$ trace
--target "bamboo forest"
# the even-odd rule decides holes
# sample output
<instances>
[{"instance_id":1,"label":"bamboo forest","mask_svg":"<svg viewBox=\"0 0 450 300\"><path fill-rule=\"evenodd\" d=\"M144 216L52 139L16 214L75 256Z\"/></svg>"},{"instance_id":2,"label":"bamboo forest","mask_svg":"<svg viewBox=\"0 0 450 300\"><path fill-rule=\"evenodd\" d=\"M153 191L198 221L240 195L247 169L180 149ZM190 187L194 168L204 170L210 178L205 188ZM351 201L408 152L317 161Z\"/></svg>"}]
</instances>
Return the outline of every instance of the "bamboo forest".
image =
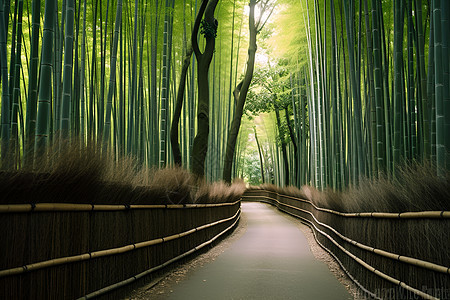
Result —
<instances>
[{"instance_id":1,"label":"bamboo forest","mask_svg":"<svg viewBox=\"0 0 450 300\"><path fill-rule=\"evenodd\" d=\"M322 189L329 187L339 189L358 184L360 178L376 179L381 173L394 177L398 166L414 162L433 164L438 175L450 167L448 153L450 145L449 24L449 1L315 0L234 0L161 0L145 1L1 0L0 6L1 93L1 169L34 168L56 143L96 144L106 156L134 158L141 166L161 168L178 165L211 182L241 177L251 184L272 183L281 186L293 185L299 187L306 184Z\"/></svg>"},{"instance_id":2,"label":"bamboo forest","mask_svg":"<svg viewBox=\"0 0 450 300\"><path fill-rule=\"evenodd\" d=\"M0 299L321 299L450 299L450 75L450 0L0 0Z\"/></svg>"}]
</instances>

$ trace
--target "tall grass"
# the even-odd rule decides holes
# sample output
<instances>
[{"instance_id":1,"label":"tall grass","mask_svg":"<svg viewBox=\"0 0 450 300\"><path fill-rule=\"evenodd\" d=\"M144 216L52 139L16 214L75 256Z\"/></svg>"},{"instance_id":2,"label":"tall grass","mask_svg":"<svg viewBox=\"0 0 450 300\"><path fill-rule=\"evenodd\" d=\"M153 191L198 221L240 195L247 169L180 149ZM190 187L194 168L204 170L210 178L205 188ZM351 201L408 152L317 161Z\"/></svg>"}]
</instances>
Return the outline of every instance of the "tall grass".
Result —
<instances>
[{"instance_id":1,"label":"tall grass","mask_svg":"<svg viewBox=\"0 0 450 300\"><path fill-rule=\"evenodd\" d=\"M199 180L186 170L178 167L168 167L164 169L152 169L139 167L137 162L127 157L115 158L105 156L96 147L82 147L73 144L69 146L60 145L49 152L46 158L36 164L37 168L28 168L12 171L0 171L0 203L15 204L13 203L46 202L121 204L174 204L224 202L232 202L239 198L245 190L244 182L237 182L230 186L221 182L209 184ZM32 194L33 200L29 199Z\"/></svg>"},{"instance_id":2,"label":"tall grass","mask_svg":"<svg viewBox=\"0 0 450 300\"><path fill-rule=\"evenodd\" d=\"M386 175L381 173L378 179L373 180L365 178L361 179L358 185L348 188L342 192L329 189L322 192L310 186L303 186L301 190L291 186L285 188L281 188L271 185L264 185L260 187L263 189L288 195L311 200L317 206L331 209L343 212L405 212L450 210L450 172L445 170L441 176L436 175L436 166L428 163L419 163L405 164L397 169L395 179Z\"/></svg>"},{"instance_id":3,"label":"tall grass","mask_svg":"<svg viewBox=\"0 0 450 300\"><path fill-rule=\"evenodd\" d=\"M305 198L305 195L303 190L296 188L298 187L292 186L281 187L271 184L266 184L268 183L257 186L253 186L249 187L250 190L259 189L261 189L275 193L278 193L292 196L301 198Z\"/></svg>"},{"instance_id":4,"label":"tall grass","mask_svg":"<svg viewBox=\"0 0 450 300\"><path fill-rule=\"evenodd\" d=\"M398 168L396 178L392 179L383 174L376 180L363 179L357 187L350 188L342 192L334 192L328 189L323 193L313 192L311 200L318 205L323 207L330 208L344 212L402 212L450 210L450 172L447 171L441 176L436 175L436 167L428 163L423 164L413 163L414 164L404 165Z\"/></svg>"}]
</instances>

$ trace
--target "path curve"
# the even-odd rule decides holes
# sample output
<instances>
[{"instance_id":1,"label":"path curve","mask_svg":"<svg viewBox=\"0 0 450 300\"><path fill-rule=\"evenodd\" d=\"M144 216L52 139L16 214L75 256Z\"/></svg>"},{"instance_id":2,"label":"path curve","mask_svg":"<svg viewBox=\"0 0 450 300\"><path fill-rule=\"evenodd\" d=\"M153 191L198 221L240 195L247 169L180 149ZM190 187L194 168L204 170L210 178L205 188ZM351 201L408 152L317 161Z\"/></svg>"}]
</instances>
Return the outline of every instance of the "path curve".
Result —
<instances>
[{"instance_id":1,"label":"path curve","mask_svg":"<svg viewBox=\"0 0 450 300\"><path fill-rule=\"evenodd\" d=\"M242 213L246 223L246 230L237 241L233 242L225 251L214 260L186 274L183 279L174 283L167 289L171 291L163 297L169 299L322 299L349 299L353 298L345 288L329 270L326 264L315 259L311 252L306 238L293 219L283 214L268 204L252 202L242 202Z\"/></svg>"}]
</instances>

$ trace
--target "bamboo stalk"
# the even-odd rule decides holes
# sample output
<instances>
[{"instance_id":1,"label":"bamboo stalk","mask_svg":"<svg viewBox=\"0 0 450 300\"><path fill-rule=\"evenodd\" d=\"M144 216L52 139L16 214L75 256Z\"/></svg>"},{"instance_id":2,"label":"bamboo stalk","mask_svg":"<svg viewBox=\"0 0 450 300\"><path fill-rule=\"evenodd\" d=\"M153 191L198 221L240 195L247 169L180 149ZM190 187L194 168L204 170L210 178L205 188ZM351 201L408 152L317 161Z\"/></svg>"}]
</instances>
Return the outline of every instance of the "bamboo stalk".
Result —
<instances>
[{"instance_id":1,"label":"bamboo stalk","mask_svg":"<svg viewBox=\"0 0 450 300\"><path fill-rule=\"evenodd\" d=\"M177 234L166 237L156 239L138 243L135 243L121 247L97 251L73 256L58 258L26 265L19 267L3 270L0 271L0 278L2 277L16 275L48 267L75 262L78 262L100 257L114 255L123 253L149 246L162 243L189 235L193 233L231 220L240 216L240 207L235 214L231 217L200 226L190 230Z\"/></svg>"},{"instance_id":2,"label":"bamboo stalk","mask_svg":"<svg viewBox=\"0 0 450 300\"><path fill-rule=\"evenodd\" d=\"M54 51L53 50L54 37L53 29L55 22L55 17L54 10L57 5L56 1L45 1L45 8L44 25L42 43L41 61L39 85L38 108L38 112L35 133L35 145L36 157L40 158L44 156L49 138L49 127L51 116L50 117L51 98L52 88L51 81L53 66Z\"/></svg>"},{"instance_id":3,"label":"bamboo stalk","mask_svg":"<svg viewBox=\"0 0 450 300\"><path fill-rule=\"evenodd\" d=\"M66 19L65 30L64 53L63 83L62 98L60 106L61 106L60 124L59 124L61 132L61 137L64 139L68 139L70 134L70 109L72 98L73 56L73 48L74 26L74 19L75 1L71 0L67 0L66 5Z\"/></svg>"},{"instance_id":4,"label":"bamboo stalk","mask_svg":"<svg viewBox=\"0 0 450 300\"><path fill-rule=\"evenodd\" d=\"M442 176L443 174L442 168L446 165L445 158L446 156L444 126L445 119L444 110L444 80L443 82L444 72L443 65L442 36L441 15L442 14L441 7L441 0L432 1L433 5L433 12L432 10L434 26L434 57L435 63L433 72L434 72L435 83L434 87L435 97L435 115L436 123L435 127L436 133L436 165L440 167L437 168L437 174Z\"/></svg>"},{"instance_id":5,"label":"bamboo stalk","mask_svg":"<svg viewBox=\"0 0 450 300\"><path fill-rule=\"evenodd\" d=\"M110 138L111 132L111 122L112 102L114 91L116 87L116 70L117 58L119 35L120 28L122 21L122 2L123 1L119 0L117 5L114 30L113 39L113 50L111 56L111 72L108 91L106 107L106 113L105 117L104 122L105 123L101 122L103 127L103 152L106 153L108 149L109 145ZM102 94L104 87L104 71L102 74ZM102 68L104 69L105 62L105 58L103 56ZM106 40L106 29L105 31L105 42ZM102 122L103 120L103 114L101 114ZM102 110L104 105L100 105ZM101 97L102 103L103 101L103 97ZM105 45L106 48L106 42Z\"/></svg>"}]
</instances>

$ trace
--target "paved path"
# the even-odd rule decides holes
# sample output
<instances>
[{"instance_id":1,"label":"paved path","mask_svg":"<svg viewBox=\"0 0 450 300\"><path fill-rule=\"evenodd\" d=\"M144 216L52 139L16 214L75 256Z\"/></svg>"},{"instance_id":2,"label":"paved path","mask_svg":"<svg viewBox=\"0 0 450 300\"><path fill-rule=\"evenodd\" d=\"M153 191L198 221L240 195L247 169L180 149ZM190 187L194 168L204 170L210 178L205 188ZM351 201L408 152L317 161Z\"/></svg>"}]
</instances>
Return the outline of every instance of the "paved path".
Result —
<instances>
[{"instance_id":1,"label":"paved path","mask_svg":"<svg viewBox=\"0 0 450 300\"><path fill-rule=\"evenodd\" d=\"M316 260L310 250L306 239L298 227L291 220L271 206L261 203L254 203L242 202L242 213L246 215L248 221L247 230L244 235L214 261L187 275L185 279L173 287L169 299L306 299L310 300L341 299L352 299L347 291L329 271L327 266L322 262Z\"/></svg>"}]
</instances>

